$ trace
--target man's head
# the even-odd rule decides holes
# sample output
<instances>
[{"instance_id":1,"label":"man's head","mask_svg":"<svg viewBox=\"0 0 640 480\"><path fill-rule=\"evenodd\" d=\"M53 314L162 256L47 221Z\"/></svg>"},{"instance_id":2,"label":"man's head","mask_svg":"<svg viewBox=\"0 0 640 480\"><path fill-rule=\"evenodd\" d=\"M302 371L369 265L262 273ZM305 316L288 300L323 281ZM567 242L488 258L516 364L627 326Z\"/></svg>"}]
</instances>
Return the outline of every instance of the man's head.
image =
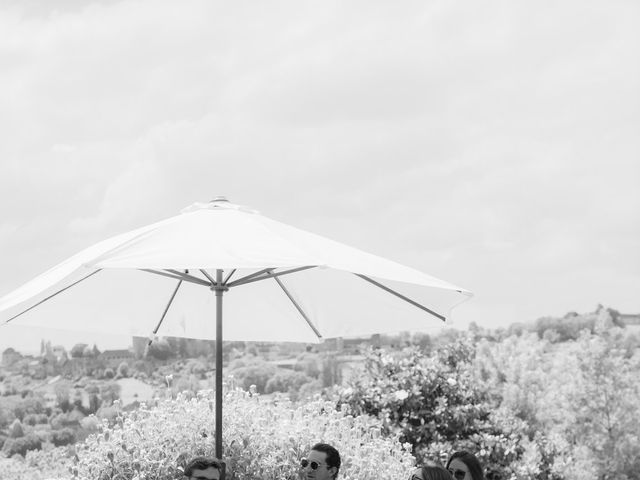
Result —
<instances>
[{"instance_id":1,"label":"man's head","mask_svg":"<svg viewBox=\"0 0 640 480\"><path fill-rule=\"evenodd\" d=\"M196 457L187 464L184 471L184 476L191 480L220 480L222 467L222 462L214 458L202 457Z\"/></svg>"},{"instance_id":2,"label":"man's head","mask_svg":"<svg viewBox=\"0 0 640 480\"><path fill-rule=\"evenodd\" d=\"M317 443L312 448L307 458L302 460L302 464L307 480L330 480L335 479L339 471L341 463L340 455L336 448L328 444L322 443Z\"/></svg>"}]
</instances>

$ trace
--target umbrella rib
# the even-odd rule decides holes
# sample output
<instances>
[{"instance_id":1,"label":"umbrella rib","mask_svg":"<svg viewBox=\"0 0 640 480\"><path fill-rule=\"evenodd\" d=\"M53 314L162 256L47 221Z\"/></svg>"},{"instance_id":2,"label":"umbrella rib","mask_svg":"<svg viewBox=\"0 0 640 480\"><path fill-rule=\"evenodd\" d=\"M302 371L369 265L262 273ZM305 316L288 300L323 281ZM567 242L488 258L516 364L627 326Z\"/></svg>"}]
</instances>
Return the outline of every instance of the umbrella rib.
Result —
<instances>
[{"instance_id":1,"label":"umbrella rib","mask_svg":"<svg viewBox=\"0 0 640 480\"><path fill-rule=\"evenodd\" d=\"M164 270L177 276L181 279L187 281L192 281L196 283L200 282L201 285L207 286L211 286L209 283L193 275L189 275L187 269L183 272L173 269L166 269Z\"/></svg>"},{"instance_id":2,"label":"umbrella rib","mask_svg":"<svg viewBox=\"0 0 640 480\"><path fill-rule=\"evenodd\" d=\"M253 273L239 279L227 285L229 287L231 287L242 284L246 281L253 278L268 272L270 272L276 268L277 267L270 267L272 268L267 268Z\"/></svg>"},{"instance_id":3,"label":"umbrella rib","mask_svg":"<svg viewBox=\"0 0 640 480\"><path fill-rule=\"evenodd\" d=\"M178 280L182 280L204 286L211 287L210 283L206 281L193 276L184 274L180 272L173 270L163 271L159 271L151 269L139 269L142 271L159 275Z\"/></svg>"},{"instance_id":4,"label":"umbrella rib","mask_svg":"<svg viewBox=\"0 0 640 480\"><path fill-rule=\"evenodd\" d=\"M158 323L154 329L152 333L156 335L175 297L183 281L184 280L180 279L173 292L170 298ZM147 346L151 345L152 341L150 338ZM185 270L184 274L188 274L188 270Z\"/></svg>"},{"instance_id":5,"label":"umbrella rib","mask_svg":"<svg viewBox=\"0 0 640 480\"><path fill-rule=\"evenodd\" d=\"M226 285L232 276L236 271L238 269L233 269L224 279L222 283L224 285Z\"/></svg>"},{"instance_id":6,"label":"umbrella rib","mask_svg":"<svg viewBox=\"0 0 640 480\"><path fill-rule=\"evenodd\" d=\"M299 304L296 301L280 279L275 276L274 275L274 279L287 296L315 334L319 339L322 339L322 335L317 328L306 314Z\"/></svg>"},{"instance_id":7,"label":"umbrella rib","mask_svg":"<svg viewBox=\"0 0 640 480\"><path fill-rule=\"evenodd\" d=\"M205 269L200 269L200 271L211 283L211 285L216 285L216 282L210 274L207 273Z\"/></svg>"},{"instance_id":8,"label":"umbrella rib","mask_svg":"<svg viewBox=\"0 0 640 480\"><path fill-rule=\"evenodd\" d=\"M15 315L4 322L5 325L10 322L16 318L24 314L48 300L72 287L86 279L101 271L101 269L97 269L91 273L63 288L48 296L42 300L23 311Z\"/></svg>"},{"instance_id":9,"label":"umbrella rib","mask_svg":"<svg viewBox=\"0 0 640 480\"><path fill-rule=\"evenodd\" d=\"M384 285L374 280L367 276L362 274L355 273L353 274L357 276L368 282L369 282L378 287L407 302L427 312L441 320L446 322L446 317L426 307L407 297Z\"/></svg>"},{"instance_id":10,"label":"umbrella rib","mask_svg":"<svg viewBox=\"0 0 640 480\"><path fill-rule=\"evenodd\" d=\"M274 268L268 270L263 276L256 278L247 279L247 277L232 282L227 286L231 287L251 283L258 281L263 280L270 278L274 278L285 275L317 267L315 266L303 266L275 273L271 273Z\"/></svg>"}]
</instances>

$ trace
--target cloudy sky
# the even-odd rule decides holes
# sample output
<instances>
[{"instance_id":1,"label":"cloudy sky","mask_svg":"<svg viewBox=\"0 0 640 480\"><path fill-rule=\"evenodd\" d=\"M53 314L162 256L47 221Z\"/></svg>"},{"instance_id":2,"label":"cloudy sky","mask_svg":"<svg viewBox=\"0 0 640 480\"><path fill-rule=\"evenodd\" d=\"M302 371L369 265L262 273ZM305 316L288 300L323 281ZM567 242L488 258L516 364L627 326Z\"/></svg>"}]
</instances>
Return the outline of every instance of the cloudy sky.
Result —
<instances>
[{"instance_id":1,"label":"cloudy sky","mask_svg":"<svg viewBox=\"0 0 640 480\"><path fill-rule=\"evenodd\" d=\"M385 2L274 2L15 0L0 3L0 286L2 295L77 251L101 239L178 213L185 205L222 195L274 218L415 267L473 291L476 297L456 309L453 320L462 327L472 321L491 327L574 311L592 311L599 302L628 313L640 312L640 17L640 4L634 1L498 2L447 1ZM42 336L67 344L80 336L8 326L0 331L0 347L36 345ZM127 342L116 336L97 339L103 345Z\"/></svg>"}]
</instances>

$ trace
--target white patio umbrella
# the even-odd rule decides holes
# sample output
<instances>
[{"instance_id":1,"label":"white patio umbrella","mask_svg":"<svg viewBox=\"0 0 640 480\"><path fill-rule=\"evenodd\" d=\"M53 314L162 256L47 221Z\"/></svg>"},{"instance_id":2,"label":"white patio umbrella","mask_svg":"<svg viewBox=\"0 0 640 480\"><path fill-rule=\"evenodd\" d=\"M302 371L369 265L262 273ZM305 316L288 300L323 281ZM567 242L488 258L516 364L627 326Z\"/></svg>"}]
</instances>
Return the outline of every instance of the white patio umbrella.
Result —
<instances>
[{"instance_id":1,"label":"white patio umbrella","mask_svg":"<svg viewBox=\"0 0 640 480\"><path fill-rule=\"evenodd\" d=\"M95 244L56 266L0 299L0 325L11 323L66 329L148 336L152 334L216 340L216 455L222 458L222 339L228 340L316 342L323 338L370 335L376 333L424 330L430 317L445 322L453 307L471 296L471 292L408 267L270 219L253 210L233 204L220 197L208 203L191 205L178 215ZM163 310L155 300L159 296L170 299ZM216 322L211 321L215 300ZM226 293L224 323L222 299Z\"/></svg>"}]
</instances>

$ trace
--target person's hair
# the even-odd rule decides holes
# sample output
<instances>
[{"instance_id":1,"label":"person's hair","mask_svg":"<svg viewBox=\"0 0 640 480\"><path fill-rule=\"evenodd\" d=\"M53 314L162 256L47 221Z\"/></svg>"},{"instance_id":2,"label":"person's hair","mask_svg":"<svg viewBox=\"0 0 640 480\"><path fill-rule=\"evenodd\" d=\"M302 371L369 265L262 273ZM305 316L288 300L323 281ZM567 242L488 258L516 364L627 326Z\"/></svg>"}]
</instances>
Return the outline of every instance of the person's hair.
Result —
<instances>
[{"instance_id":1,"label":"person's hair","mask_svg":"<svg viewBox=\"0 0 640 480\"><path fill-rule=\"evenodd\" d=\"M448 469L453 459L458 459L464 463L468 468L470 473L473 480L484 480L484 476L482 468L476 456L469 452L465 451L457 451L452 454L448 460L446 467Z\"/></svg>"},{"instance_id":2,"label":"person's hair","mask_svg":"<svg viewBox=\"0 0 640 480\"><path fill-rule=\"evenodd\" d=\"M421 473L423 480L451 480L451 476L447 470L443 466L433 463L429 462L429 463L421 467Z\"/></svg>"},{"instance_id":3,"label":"person's hair","mask_svg":"<svg viewBox=\"0 0 640 480\"><path fill-rule=\"evenodd\" d=\"M329 467L336 467L336 473L334 476L335 479L339 471L341 464L341 460L340 455L337 449L331 445L324 443L317 443L310 449L316 451L326 453L326 462Z\"/></svg>"},{"instance_id":4,"label":"person's hair","mask_svg":"<svg viewBox=\"0 0 640 480\"><path fill-rule=\"evenodd\" d=\"M205 470L210 467L212 467L222 472L222 464L223 462L218 459L211 457L196 457L189 462L186 466L184 471L184 475L188 477L192 476L193 470Z\"/></svg>"}]
</instances>

